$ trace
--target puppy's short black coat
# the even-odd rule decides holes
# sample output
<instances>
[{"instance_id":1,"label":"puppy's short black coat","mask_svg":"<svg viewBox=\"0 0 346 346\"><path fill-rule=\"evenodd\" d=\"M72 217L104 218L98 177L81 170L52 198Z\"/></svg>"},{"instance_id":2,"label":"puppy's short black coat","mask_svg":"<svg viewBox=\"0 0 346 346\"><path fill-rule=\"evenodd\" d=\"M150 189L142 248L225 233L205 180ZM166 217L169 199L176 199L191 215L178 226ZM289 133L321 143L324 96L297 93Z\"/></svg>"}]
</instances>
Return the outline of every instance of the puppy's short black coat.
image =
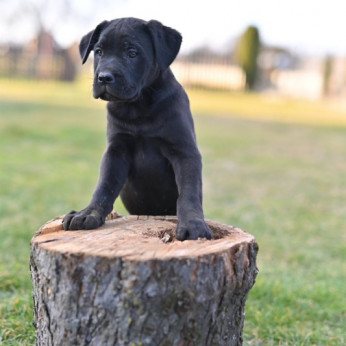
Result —
<instances>
[{"instance_id":1,"label":"puppy's short black coat","mask_svg":"<svg viewBox=\"0 0 346 346\"><path fill-rule=\"evenodd\" d=\"M179 51L182 39L181 35L175 30L153 20L148 22L133 17L101 22L97 27L82 38L79 49L84 64L90 52L94 50L94 71L93 96L107 101L107 147L101 162L99 179L91 200L86 208L78 212L72 211L65 216L63 224L65 230L86 229L93 229L103 224L108 213L112 210L114 201L119 194L127 210L132 214L157 215L177 215L178 223L175 236L180 240L202 237L211 239L211 232L204 220L202 201L201 156L197 148L193 122L186 93L174 77L169 67Z\"/></svg>"}]
</instances>

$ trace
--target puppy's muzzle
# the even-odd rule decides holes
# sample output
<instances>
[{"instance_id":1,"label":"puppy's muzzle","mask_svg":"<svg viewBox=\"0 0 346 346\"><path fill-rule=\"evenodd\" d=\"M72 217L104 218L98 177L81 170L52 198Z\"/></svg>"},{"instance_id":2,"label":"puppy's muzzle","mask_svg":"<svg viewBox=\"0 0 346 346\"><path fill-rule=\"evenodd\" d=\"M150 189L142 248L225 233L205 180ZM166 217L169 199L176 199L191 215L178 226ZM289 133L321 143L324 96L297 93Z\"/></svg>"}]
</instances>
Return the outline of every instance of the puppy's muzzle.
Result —
<instances>
[{"instance_id":1,"label":"puppy's muzzle","mask_svg":"<svg viewBox=\"0 0 346 346\"><path fill-rule=\"evenodd\" d=\"M108 70L104 70L97 73L94 79L93 90L93 96L96 98L100 98L106 101L131 101L137 98L138 90L134 87L128 84L123 75L119 73L112 71Z\"/></svg>"}]
</instances>

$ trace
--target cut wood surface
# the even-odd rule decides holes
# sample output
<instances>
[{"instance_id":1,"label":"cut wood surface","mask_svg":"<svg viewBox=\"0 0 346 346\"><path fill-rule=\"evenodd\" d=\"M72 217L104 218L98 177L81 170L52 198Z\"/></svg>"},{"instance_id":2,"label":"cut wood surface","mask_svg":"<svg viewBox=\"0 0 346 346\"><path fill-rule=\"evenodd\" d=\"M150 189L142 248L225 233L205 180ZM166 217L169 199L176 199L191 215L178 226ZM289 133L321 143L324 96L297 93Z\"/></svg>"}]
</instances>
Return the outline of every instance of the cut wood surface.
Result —
<instances>
[{"instance_id":1,"label":"cut wood surface","mask_svg":"<svg viewBox=\"0 0 346 346\"><path fill-rule=\"evenodd\" d=\"M37 345L234 345L241 345L246 295L253 285L257 273L256 262L257 245L253 236L237 228L214 221L206 220L213 233L213 240L200 239L180 242L173 235L178 220L172 216L119 216L113 212L102 227L94 230L63 231L60 218L47 222L32 238L30 266L34 290L34 310Z\"/></svg>"}]
</instances>

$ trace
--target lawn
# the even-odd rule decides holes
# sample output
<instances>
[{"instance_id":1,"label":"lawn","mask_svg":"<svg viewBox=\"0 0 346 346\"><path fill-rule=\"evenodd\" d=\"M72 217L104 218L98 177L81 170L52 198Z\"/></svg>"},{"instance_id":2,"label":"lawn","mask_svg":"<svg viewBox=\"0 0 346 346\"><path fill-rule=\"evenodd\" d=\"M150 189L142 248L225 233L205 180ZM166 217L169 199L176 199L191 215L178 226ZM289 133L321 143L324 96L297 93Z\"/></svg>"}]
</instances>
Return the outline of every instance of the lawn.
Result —
<instances>
[{"instance_id":1,"label":"lawn","mask_svg":"<svg viewBox=\"0 0 346 346\"><path fill-rule=\"evenodd\" d=\"M253 234L259 243L258 265L260 272L247 300L244 333L244 345L345 345L346 276L345 254L346 176L346 111L329 104L223 92L213 92L190 90L191 105L194 112L198 140L204 163L204 204L206 217L237 226ZM28 264L30 239L35 231L47 220L72 209L78 209L86 205L96 182L99 161L105 145L105 128L104 103L92 99L88 80L73 84L45 82L0 80L0 337L0 345L33 345L31 284ZM122 203L116 202L115 208L124 214Z\"/></svg>"}]
</instances>

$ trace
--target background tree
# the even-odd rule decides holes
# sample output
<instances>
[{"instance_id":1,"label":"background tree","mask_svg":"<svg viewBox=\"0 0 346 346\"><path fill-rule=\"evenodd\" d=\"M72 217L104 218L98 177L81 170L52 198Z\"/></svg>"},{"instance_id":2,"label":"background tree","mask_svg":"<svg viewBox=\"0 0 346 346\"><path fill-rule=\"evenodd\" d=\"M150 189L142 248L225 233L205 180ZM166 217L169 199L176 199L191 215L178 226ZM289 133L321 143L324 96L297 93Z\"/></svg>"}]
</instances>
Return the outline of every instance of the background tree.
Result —
<instances>
[{"instance_id":1,"label":"background tree","mask_svg":"<svg viewBox=\"0 0 346 346\"><path fill-rule=\"evenodd\" d=\"M328 96L330 92L330 81L333 70L333 58L331 55L327 55L324 60L323 63L323 91L325 96Z\"/></svg>"},{"instance_id":2,"label":"background tree","mask_svg":"<svg viewBox=\"0 0 346 346\"><path fill-rule=\"evenodd\" d=\"M248 26L244 32L240 37L236 46L235 53L235 58L237 62L243 70L245 75L246 81L246 88L252 90L255 84L258 70L257 60L261 45L260 40L259 30L254 26Z\"/></svg>"}]
</instances>

